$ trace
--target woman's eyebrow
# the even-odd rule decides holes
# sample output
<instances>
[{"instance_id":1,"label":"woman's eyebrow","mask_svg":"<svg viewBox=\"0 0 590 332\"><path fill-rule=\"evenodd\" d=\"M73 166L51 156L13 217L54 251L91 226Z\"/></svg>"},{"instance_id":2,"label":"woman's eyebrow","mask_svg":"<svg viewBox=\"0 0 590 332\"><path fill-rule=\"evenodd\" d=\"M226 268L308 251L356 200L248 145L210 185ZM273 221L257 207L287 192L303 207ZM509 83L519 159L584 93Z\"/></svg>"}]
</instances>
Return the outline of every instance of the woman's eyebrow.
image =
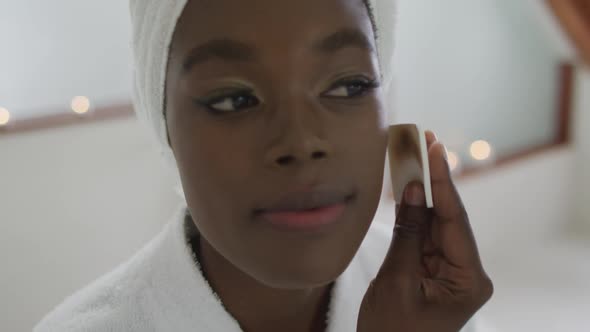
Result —
<instances>
[{"instance_id":1,"label":"woman's eyebrow","mask_svg":"<svg viewBox=\"0 0 590 332\"><path fill-rule=\"evenodd\" d=\"M258 58L258 53L256 48L248 44L230 39L213 39L192 49L185 58L182 64L182 71L185 75L196 65L215 59L231 62L243 62L256 61ZM327 55L335 53L346 48L358 48L372 52L374 51L373 45L367 36L361 30L350 28L343 28L313 43L312 48L315 52Z\"/></svg>"},{"instance_id":2,"label":"woman's eyebrow","mask_svg":"<svg viewBox=\"0 0 590 332\"><path fill-rule=\"evenodd\" d=\"M313 48L316 52L326 54L331 54L346 48L358 48L372 52L374 51L373 45L365 33L358 29L350 28L344 28L319 40L313 44Z\"/></svg>"},{"instance_id":3,"label":"woman's eyebrow","mask_svg":"<svg viewBox=\"0 0 590 332\"><path fill-rule=\"evenodd\" d=\"M257 53L254 47L241 42L229 39L215 39L200 45L192 49L188 54L183 62L183 73L188 73L195 65L204 63L211 60L216 59L227 61L255 61L257 58Z\"/></svg>"}]
</instances>

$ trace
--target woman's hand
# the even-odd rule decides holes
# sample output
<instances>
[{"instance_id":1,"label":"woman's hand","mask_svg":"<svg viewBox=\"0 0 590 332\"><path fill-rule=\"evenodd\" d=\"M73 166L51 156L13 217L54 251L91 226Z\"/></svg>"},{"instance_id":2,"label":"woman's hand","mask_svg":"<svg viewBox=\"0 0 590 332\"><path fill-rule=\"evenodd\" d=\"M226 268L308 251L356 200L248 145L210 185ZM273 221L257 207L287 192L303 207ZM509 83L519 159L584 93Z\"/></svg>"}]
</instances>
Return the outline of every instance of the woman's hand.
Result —
<instances>
[{"instance_id":1,"label":"woman's hand","mask_svg":"<svg viewBox=\"0 0 590 332\"><path fill-rule=\"evenodd\" d=\"M429 157L434 205L433 209L426 209L423 186L414 182L406 188L402 204L398 208L392 243L382 266L377 276L368 288L360 308L357 332L458 332L467 322L489 299L493 292L493 286L482 266L475 241L466 212L451 178L444 146L437 142L433 133L427 132Z\"/></svg>"}]
</instances>

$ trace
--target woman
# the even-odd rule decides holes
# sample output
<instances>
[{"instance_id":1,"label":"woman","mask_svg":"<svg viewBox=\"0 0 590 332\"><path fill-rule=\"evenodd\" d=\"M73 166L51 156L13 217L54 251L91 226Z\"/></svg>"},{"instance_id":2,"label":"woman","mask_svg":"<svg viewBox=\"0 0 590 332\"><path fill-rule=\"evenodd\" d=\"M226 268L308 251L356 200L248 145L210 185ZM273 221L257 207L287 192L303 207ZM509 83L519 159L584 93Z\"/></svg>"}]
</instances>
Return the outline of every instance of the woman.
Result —
<instances>
[{"instance_id":1,"label":"woman","mask_svg":"<svg viewBox=\"0 0 590 332\"><path fill-rule=\"evenodd\" d=\"M395 231L372 221L381 195L387 136L385 96L391 75L393 0L297 0L211 0L173 1L143 0L131 2L136 66L135 98L137 113L155 132L165 156L177 166L187 206L161 234L129 261L75 295L51 313L35 328L41 331L459 331L491 295L492 285L483 269L465 212L450 178L443 146L432 133L427 133L435 209L425 209L423 186L414 183L407 187L396 221Z\"/></svg>"}]
</instances>

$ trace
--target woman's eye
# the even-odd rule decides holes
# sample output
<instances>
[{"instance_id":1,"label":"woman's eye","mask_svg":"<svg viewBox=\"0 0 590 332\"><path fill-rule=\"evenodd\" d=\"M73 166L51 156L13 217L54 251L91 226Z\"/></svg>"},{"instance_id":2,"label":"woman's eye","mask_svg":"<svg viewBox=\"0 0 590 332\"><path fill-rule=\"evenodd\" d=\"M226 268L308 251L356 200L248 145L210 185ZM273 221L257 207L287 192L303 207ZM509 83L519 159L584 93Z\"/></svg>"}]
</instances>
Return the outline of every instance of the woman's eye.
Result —
<instances>
[{"instance_id":1,"label":"woman's eye","mask_svg":"<svg viewBox=\"0 0 590 332\"><path fill-rule=\"evenodd\" d=\"M333 98L350 98L359 97L364 95L368 92L379 87L378 82L369 80L361 79L357 79L337 83L333 85L331 89L324 93L323 96Z\"/></svg>"},{"instance_id":2,"label":"woman's eye","mask_svg":"<svg viewBox=\"0 0 590 332\"><path fill-rule=\"evenodd\" d=\"M197 100L197 103L211 111L219 113L228 113L240 111L250 108L258 106L260 103L259 99L250 92L240 92L232 94L219 96L203 100Z\"/></svg>"}]
</instances>

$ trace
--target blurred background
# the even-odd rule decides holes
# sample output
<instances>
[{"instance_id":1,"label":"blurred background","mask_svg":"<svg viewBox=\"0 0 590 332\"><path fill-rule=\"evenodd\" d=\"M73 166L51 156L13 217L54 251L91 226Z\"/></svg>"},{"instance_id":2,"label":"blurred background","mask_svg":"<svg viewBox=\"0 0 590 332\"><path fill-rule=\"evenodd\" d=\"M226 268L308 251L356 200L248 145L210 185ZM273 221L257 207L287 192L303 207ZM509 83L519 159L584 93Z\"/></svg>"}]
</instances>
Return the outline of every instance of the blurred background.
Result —
<instances>
[{"instance_id":1,"label":"blurred background","mask_svg":"<svg viewBox=\"0 0 590 332\"><path fill-rule=\"evenodd\" d=\"M590 142L590 6L586 0L399 0L397 53L394 94L387 96L393 123L415 122L435 131L451 152L449 160L470 216L486 266L496 286L496 294L480 315L489 331L590 331ZM25 0L0 2L0 267L0 331L27 331L65 297L125 260L158 232L180 203L164 163L159 159L148 137L134 117L131 102L131 74L130 31L126 1ZM393 205L387 182L376 221L393 223Z\"/></svg>"}]
</instances>

